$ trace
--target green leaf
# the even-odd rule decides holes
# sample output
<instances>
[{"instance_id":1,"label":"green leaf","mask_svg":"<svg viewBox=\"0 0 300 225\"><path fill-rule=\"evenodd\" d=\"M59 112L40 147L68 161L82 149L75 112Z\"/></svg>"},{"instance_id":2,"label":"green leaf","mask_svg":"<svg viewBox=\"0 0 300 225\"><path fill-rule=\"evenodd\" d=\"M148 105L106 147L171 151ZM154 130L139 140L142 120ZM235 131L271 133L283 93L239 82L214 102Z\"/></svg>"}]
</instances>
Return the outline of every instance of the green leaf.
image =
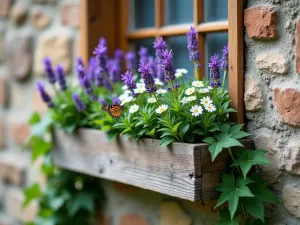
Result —
<instances>
[{"instance_id":1,"label":"green leaf","mask_svg":"<svg viewBox=\"0 0 300 225\"><path fill-rule=\"evenodd\" d=\"M182 121L178 123L173 126L172 131L175 135L176 134L178 133L178 129L180 125L181 125L183 121Z\"/></svg>"},{"instance_id":2,"label":"green leaf","mask_svg":"<svg viewBox=\"0 0 300 225\"><path fill-rule=\"evenodd\" d=\"M238 131L233 133L232 134L232 138L237 139L239 139L250 136L250 134L246 132L242 131Z\"/></svg>"},{"instance_id":3,"label":"green leaf","mask_svg":"<svg viewBox=\"0 0 300 225\"><path fill-rule=\"evenodd\" d=\"M40 186L37 184L33 184L32 186L27 188L23 190L24 196L25 198L23 203L23 207L26 207L31 201L40 197L42 193L41 194Z\"/></svg>"},{"instance_id":4,"label":"green leaf","mask_svg":"<svg viewBox=\"0 0 300 225\"><path fill-rule=\"evenodd\" d=\"M235 217L232 219L231 219L229 210L227 209L229 208L225 208L220 211L220 220L217 225L239 225L239 222L237 217Z\"/></svg>"},{"instance_id":5,"label":"green leaf","mask_svg":"<svg viewBox=\"0 0 300 225\"><path fill-rule=\"evenodd\" d=\"M30 137L42 137L50 126L51 126L53 122L50 114L46 114L39 123L34 124L31 128Z\"/></svg>"},{"instance_id":6,"label":"green leaf","mask_svg":"<svg viewBox=\"0 0 300 225\"><path fill-rule=\"evenodd\" d=\"M206 137L208 138L203 139L203 142L207 143L212 145L212 144L216 143L216 142L215 138L211 137Z\"/></svg>"},{"instance_id":7,"label":"green leaf","mask_svg":"<svg viewBox=\"0 0 300 225\"><path fill-rule=\"evenodd\" d=\"M230 126L229 133L233 134L232 133L242 130L240 129L245 125L243 124L237 124L235 125L231 127Z\"/></svg>"},{"instance_id":8,"label":"green leaf","mask_svg":"<svg viewBox=\"0 0 300 225\"><path fill-rule=\"evenodd\" d=\"M40 138L33 138L31 143L32 149L32 162L35 162L36 159L50 151L52 147L52 143L50 142L48 142Z\"/></svg>"},{"instance_id":9,"label":"green leaf","mask_svg":"<svg viewBox=\"0 0 300 225\"><path fill-rule=\"evenodd\" d=\"M217 207L223 204L223 203L228 202L229 209L231 217L232 220L234 216L239 202L239 198L242 197L254 197L250 190L246 185L252 182L250 179L244 179L241 177L238 178L236 182L235 183L235 178L233 174L223 174L221 175L222 183L217 186L216 190L223 193L221 195L216 206Z\"/></svg>"},{"instance_id":10,"label":"green leaf","mask_svg":"<svg viewBox=\"0 0 300 225\"><path fill-rule=\"evenodd\" d=\"M224 124L222 124L219 129L221 129L219 130L225 133L228 134L230 127L230 125L226 123Z\"/></svg>"},{"instance_id":11,"label":"green leaf","mask_svg":"<svg viewBox=\"0 0 300 225\"><path fill-rule=\"evenodd\" d=\"M190 126L187 122L186 124L182 124L179 128L179 134L182 139L188 130Z\"/></svg>"},{"instance_id":12,"label":"green leaf","mask_svg":"<svg viewBox=\"0 0 300 225\"><path fill-rule=\"evenodd\" d=\"M173 136L167 136L163 138L162 138L160 143L160 147L164 147L168 145L174 141L175 140Z\"/></svg>"},{"instance_id":13,"label":"green leaf","mask_svg":"<svg viewBox=\"0 0 300 225\"><path fill-rule=\"evenodd\" d=\"M255 196L256 197L248 198L241 198L241 201L245 207L247 212L251 214L254 217L260 219L263 223L264 221L264 207L262 201Z\"/></svg>"},{"instance_id":14,"label":"green leaf","mask_svg":"<svg viewBox=\"0 0 300 225\"><path fill-rule=\"evenodd\" d=\"M204 135L204 131L201 129L199 128L195 130L191 133L196 134L201 136Z\"/></svg>"},{"instance_id":15,"label":"green leaf","mask_svg":"<svg viewBox=\"0 0 300 225\"><path fill-rule=\"evenodd\" d=\"M245 179L252 166L256 165L269 164L270 164L269 160L265 157L265 154L268 152L265 150L253 150L255 151L249 150L242 150L237 152L237 159L233 162L231 166L239 166L241 169L244 177Z\"/></svg>"},{"instance_id":16,"label":"green leaf","mask_svg":"<svg viewBox=\"0 0 300 225\"><path fill-rule=\"evenodd\" d=\"M31 116L28 122L29 125L33 125L39 123L41 120L41 118L39 114L40 113L34 112Z\"/></svg>"},{"instance_id":17,"label":"green leaf","mask_svg":"<svg viewBox=\"0 0 300 225\"><path fill-rule=\"evenodd\" d=\"M53 210L54 211L58 210L65 202L67 200L71 197L70 196L67 192L64 192L62 195L54 198L50 199L49 204L50 206Z\"/></svg>"},{"instance_id":18,"label":"green leaf","mask_svg":"<svg viewBox=\"0 0 300 225\"><path fill-rule=\"evenodd\" d=\"M70 217L72 217L82 209L88 211L89 213L93 213L95 209L95 203L92 196L90 194L86 193L78 193L74 195L72 195L72 196L67 203L67 207Z\"/></svg>"},{"instance_id":19,"label":"green leaf","mask_svg":"<svg viewBox=\"0 0 300 225\"><path fill-rule=\"evenodd\" d=\"M213 144L212 144L209 146L209 150L212 156L212 161L216 160L215 159L218 155L223 149L222 145L219 143L215 143Z\"/></svg>"}]
</instances>

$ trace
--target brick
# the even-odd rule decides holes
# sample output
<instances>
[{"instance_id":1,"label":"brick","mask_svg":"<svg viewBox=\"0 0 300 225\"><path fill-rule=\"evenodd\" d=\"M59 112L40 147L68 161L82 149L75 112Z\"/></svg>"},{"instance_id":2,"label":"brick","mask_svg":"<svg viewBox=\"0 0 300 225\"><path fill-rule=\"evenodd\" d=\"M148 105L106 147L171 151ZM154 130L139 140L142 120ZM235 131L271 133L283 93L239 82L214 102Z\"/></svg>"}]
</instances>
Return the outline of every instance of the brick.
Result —
<instances>
[{"instance_id":1,"label":"brick","mask_svg":"<svg viewBox=\"0 0 300 225\"><path fill-rule=\"evenodd\" d=\"M10 12L10 17L11 21L17 25L21 25L26 21L27 15L27 10L24 5L20 2L14 4Z\"/></svg>"},{"instance_id":2,"label":"brick","mask_svg":"<svg viewBox=\"0 0 300 225\"><path fill-rule=\"evenodd\" d=\"M246 76L245 79L245 85L244 97L245 107L247 111L254 112L259 110L263 108L263 101L262 94L258 85L256 81L254 81L252 77L248 76Z\"/></svg>"},{"instance_id":3,"label":"brick","mask_svg":"<svg viewBox=\"0 0 300 225\"><path fill-rule=\"evenodd\" d=\"M277 52L270 52L268 53L263 53L257 56L256 58L256 62L257 68L269 73L280 74L286 74L289 70L288 62L286 61L285 57L280 54Z\"/></svg>"},{"instance_id":4,"label":"brick","mask_svg":"<svg viewBox=\"0 0 300 225\"><path fill-rule=\"evenodd\" d=\"M20 155L4 152L3 151L0 155L0 179L6 181L7 181L15 185L19 186L23 185L25 178L25 172L26 164L24 158Z\"/></svg>"},{"instance_id":5,"label":"brick","mask_svg":"<svg viewBox=\"0 0 300 225\"><path fill-rule=\"evenodd\" d=\"M163 202L160 206L160 217L161 221L160 225L190 225L192 224L192 220L185 214L180 205L176 202Z\"/></svg>"},{"instance_id":6,"label":"brick","mask_svg":"<svg viewBox=\"0 0 300 225\"><path fill-rule=\"evenodd\" d=\"M297 89L293 88L284 88L286 89L275 88L274 91L274 99L277 110L283 122L293 126L297 126L300 127L300 93Z\"/></svg>"},{"instance_id":7,"label":"brick","mask_svg":"<svg viewBox=\"0 0 300 225\"><path fill-rule=\"evenodd\" d=\"M114 186L116 190L125 194L136 193L137 189L136 187L129 185L117 182L113 182L113 186Z\"/></svg>"},{"instance_id":8,"label":"brick","mask_svg":"<svg viewBox=\"0 0 300 225\"><path fill-rule=\"evenodd\" d=\"M33 110L42 114L44 114L48 111L48 107L47 106L42 100L39 93L35 90L34 89L33 98Z\"/></svg>"},{"instance_id":9,"label":"brick","mask_svg":"<svg viewBox=\"0 0 300 225\"><path fill-rule=\"evenodd\" d=\"M300 19L299 19L296 24L296 72L299 73L300 73Z\"/></svg>"},{"instance_id":10,"label":"brick","mask_svg":"<svg viewBox=\"0 0 300 225\"><path fill-rule=\"evenodd\" d=\"M8 192L6 202L7 200L7 208L10 215L17 219L19 221L23 223L26 223L31 221L34 220L38 212L38 206L37 202L31 202L27 207L23 209L22 205L23 203L24 197L21 191L17 189L11 188Z\"/></svg>"},{"instance_id":11,"label":"brick","mask_svg":"<svg viewBox=\"0 0 300 225\"><path fill-rule=\"evenodd\" d=\"M44 11L40 10L37 10L33 12L31 16L31 23L37 28L41 30L47 28L50 23L51 22L49 17Z\"/></svg>"},{"instance_id":12,"label":"brick","mask_svg":"<svg viewBox=\"0 0 300 225\"><path fill-rule=\"evenodd\" d=\"M5 142L4 129L4 121L1 117L0 119L0 148L3 148L5 146Z\"/></svg>"},{"instance_id":13,"label":"brick","mask_svg":"<svg viewBox=\"0 0 300 225\"><path fill-rule=\"evenodd\" d=\"M7 17L9 14L10 9L12 4L12 0L1 0L0 3L0 17Z\"/></svg>"},{"instance_id":14,"label":"brick","mask_svg":"<svg viewBox=\"0 0 300 225\"><path fill-rule=\"evenodd\" d=\"M41 36L38 40L37 46L35 52L35 56L34 69L37 74L44 74L43 61L44 57L50 57L53 62L53 65L62 64L67 72L70 72L71 66L72 57L71 46L71 41L69 37L63 34L55 34L51 35L47 35Z\"/></svg>"},{"instance_id":15,"label":"brick","mask_svg":"<svg viewBox=\"0 0 300 225\"><path fill-rule=\"evenodd\" d=\"M5 78L0 78L0 107L3 107L7 105L8 96L7 89L7 83Z\"/></svg>"},{"instance_id":16,"label":"brick","mask_svg":"<svg viewBox=\"0 0 300 225\"><path fill-rule=\"evenodd\" d=\"M278 33L277 26L278 28L279 15L277 11L272 7L268 6L256 6L249 8L244 11L244 26L246 27L246 31L248 35L250 38L263 39L274 39L278 37Z\"/></svg>"},{"instance_id":17,"label":"brick","mask_svg":"<svg viewBox=\"0 0 300 225\"><path fill-rule=\"evenodd\" d=\"M79 6L76 4L65 4L61 6L61 22L63 25L67 25L76 28L79 26Z\"/></svg>"},{"instance_id":18,"label":"brick","mask_svg":"<svg viewBox=\"0 0 300 225\"><path fill-rule=\"evenodd\" d=\"M138 214L123 214L125 215L121 215L119 221L119 225L148 225L147 221L144 218Z\"/></svg>"},{"instance_id":19,"label":"brick","mask_svg":"<svg viewBox=\"0 0 300 225\"><path fill-rule=\"evenodd\" d=\"M28 125L25 123L17 123L15 122L11 124L11 134L12 138L15 143L20 145L24 145L30 133L30 129Z\"/></svg>"},{"instance_id":20,"label":"brick","mask_svg":"<svg viewBox=\"0 0 300 225\"><path fill-rule=\"evenodd\" d=\"M20 35L15 35L11 37L10 36L7 46L7 62L8 66L9 74L10 77L16 80L23 80L29 77L32 61L32 48L31 43L32 39L30 36Z\"/></svg>"},{"instance_id":21,"label":"brick","mask_svg":"<svg viewBox=\"0 0 300 225\"><path fill-rule=\"evenodd\" d=\"M287 145L285 148L284 154L285 170L289 172L296 175L300 175L300 140L296 139L295 140L291 139L290 138Z\"/></svg>"},{"instance_id":22,"label":"brick","mask_svg":"<svg viewBox=\"0 0 300 225\"><path fill-rule=\"evenodd\" d=\"M298 218L300 218L300 187L295 185L289 184L283 187L283 201L285 206L289 213Z\"/></svg>"}]
</instances>

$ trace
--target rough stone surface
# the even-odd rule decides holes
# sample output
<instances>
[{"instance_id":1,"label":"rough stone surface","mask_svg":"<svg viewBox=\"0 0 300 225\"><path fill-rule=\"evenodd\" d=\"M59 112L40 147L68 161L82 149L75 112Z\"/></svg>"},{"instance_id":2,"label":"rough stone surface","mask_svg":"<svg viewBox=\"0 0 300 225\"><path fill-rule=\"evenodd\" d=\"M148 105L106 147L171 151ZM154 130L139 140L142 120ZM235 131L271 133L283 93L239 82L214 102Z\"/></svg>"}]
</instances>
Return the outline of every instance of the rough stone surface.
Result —
<instances>
[{"instance_id":1,"label":"rough stone surface","mask_svg":"<svg viewBox=\"0 0 300 225\"><path fill-rule=\"evenodd\" d=\"M37 28L41 30L41 29L45 29L50 23L50 19L49 17L44 11L40 10L37 10L33 12L31 16L31 23Z\"/></svg>"},{"instance_id":2,"label":"rough stone surface","mask_svg":"<svg viewBox=\"0 0 300 225\"><path fill-rule=\"evenodd\" d=\"M299 19L296 24L296 38L295 36L296 40L296 72L299 73L300 73L300 19Z\"/></svg>"},{"instance_id":3,"label":"rough stone surface","mask_svg":"<svg viewBox=\"0 0 300 225\"><path fill-rule=\"evenodd\" d=\"M260 6L256 6L246 9L244 13L244 24L246 28L247 33L250 38L265 39L272 39L277 38L278 34L277 25L278 27L278 13L273 7L267 6L262 6L258 5Z\"/></svg>"},{"instance_id":4,"label":"rough stone surface","mask_svg":"<svg viewBox=\"0 0 300 225\"><path fill-rule=\"evenodd\" d=\"M20 222L25 223L29 222L35 219L36 216L38 211L38 206L37 202L33 202L31 203L25 208L22 207L24 197L23 196L21 190L11 189L8 191L7 198L7 204L8 210L11 215L19 220Z\"/></svg>"},{"instance_id":5,"label":"rough stone surface","mask_svg":"<svg viewBox=\"0 0 300 225\"><path fill-rule=\"evenodd\" d=\"M53 65L62 64L67 72L69 72L71 68L71 57L70 38L65 35L58 34L56 35L45 35L39 38L36 49L35 56L35 60L34 64L35 72L39 74L43 74L43 59L48 56L52 59L53 63Z\"/></svg>"},{"instance_id":6,"label":"rough stone surface","mask_svg":"<svg viewBox=\"0 0 300 225\"><path fill-rule=\"evenodd\" d=\"M285 169L289 172L293 174L300 175L300 139L295 139L297 140L289 140L289 142L285 149L284 155L285 165Z\"/></svg>"},{"instance_id":7,"label":"rough stone surface","mask_svg":"<svg viewBox=\"0 0 300 225\"><path fill-rule=\"evenodd\" d=\"M3 148L5 146L5 142L4 129L4 122L3 118L0 118L0 148Z\"/></svg>"},{"instance_id":8,"label":"rough stone surface","mask_svg":"<svg viewBox=\"0 0 300 225\"><path fill-rule=\"evenodd\" d=\"M179 204L175 202L165 202L160 205L160 211L161 225L191 225L192 221L183 211Z\"/></svg>"},{"instance_id":9,"label":"rough stone surface","mask_svg":"<svg viewBox=\"0 0 300 225\"><path fill-rule=\"evenodd\" d=\"M7 216L2 216L4 215L1 216L0 214L0 225L13 225L13 223L11 219Z\"/></svg>"},{"instance_id":10,"label":"rough stone surface","mask_svg":"<svg viewBox=\"0 0 300 225\"><path fill-rule=\"evenodd\" d=\"M287 63L286 58L279 53L277 52L271 52L267 53L263 53L257 56L256 59L256 63L258 68L262 70L270 73L281 74L286 74L289 70L288 61Z\"/></svg>"},{"instance_id":11,"label":"rough stone surface","mask_svg":"<svg viewBox=\"0 0 300 225\"><path fill-rule=\"evenodd\" d=\"M75 28L79 26L79 8L77 4L65 4L61 6L61 22L63 25L67 25Z\"/></svg>"},{"instance_id":12,"label":"rough stone surface","mask_svg":"<svg viewBox=\"0 0 300 225\"><path fill-rule=\"evenodd\" d=\"M263 101L261 92L257 82L254 81L252 77L248 76L246 76L245 79L245 84L244 97L245 107L247 111L255 112L262 108L263 108Z\"/></svg>"},{"instance_id":13,"label":"rough stone surface","mask_svg":"<svg viewBox=\"0 0 300 225\"><path fill-rule=\"evenodd\" d=\"M275 88L274 91L274 99L277 110L283 121L284 122L294 126L300 126L300 93L297 89L291 88L279 89L281 88Z\"/></svg>"},{"instance_id":14,"label":"rough stone surface","mask_svg":"<svg viewBox=\"0 0 300 225\"><path fill-rule=\"evenodd\" d=\"M300 218L300 188L299 186L288 184L290 185L286 185L283 189L283 198L284 204L288 211L293 215L298 218Z\"/></svg>"},{"instance_id":15,"label":"rough stone surface","mask_svg":"<svg viewBox=\"0 0 300 225\"><path fill-rule=\"evenodd\" d=\"M56 3L56 0L31 0L34 2L32 3L46 4L52 4Z\"/></svg>"},{"instance_id":16,"label":"rough stone surface","mask_svg":"<svg viewBox=\"0 0 300 225\"><path fill-rule=\"evenodd\" d=\"M9 15L10 7L11 9L12 0L1 0L0 3L0 17L6 17Z\"/></svg>"},{"instance_id":17,"label":"rough stone surface","mask_svg":"<svg viewBox=\"0 0 300 225\"><path fill-rule=\"evenodd\" d=\"M24 145L26 141L26 140L30 133L30 129L28 125L24 123L17 123L15 122L11 124L11 135L15 143L20 145Z\"/></svg>"},{"instance_id":18,"label":"rough stone surface","mask_svg":"<svg viewBox=\"0 0 300 225\"><path fill-rule=\"evenodd\" d=\"M7 87L7 83L5 78L0 78L0 107L2 107L6 106L8 98Z\"/></svg>"},{"instance_id":19,"label":"rough stone surface","mask_svg":"<svg viewBox=\"0 0 300 225\"><path fill-rule=\"evenodd\" d=\"M36 91L34 91L33 96L33 107L34 111L38 112L42 114L46 113L48 109L47 105L43 102L41 98L39 93Z\"/></svg>"},{"instance_id":20,"label":"rough stone surface","mask_svg":"<svg viewBox=\"0 0 300 225\"><path fill-rule=\"evenodd\" d=\"M147 221L141 216L138 214L124 214L126 215L121 215L119 221L119 225L148 225Z\"/></svg>"},{"instance_id":21,"label":"rough stone surface","mask_svg":"<svg viewBox=\"0 0 300 225\"><path fill-rule=\"evenodd\" d=\"M25 36L17 35L10 38L9 38L7 46L7 63L10 77L16 80L22 80L26 79L29 75L31 69L32 61L32 55L31 42L32 40L30 36Z\"/></svg>"},{"instance_id":22,"label":"rough stone surface","mask_svg":"<svg viewBox=\"0 0 300 225\"><path fill-rule=\"evenodd\" d=\"M14 23L18 25L22 25L25 21L27 17L27 10L23 4L19 2L15 4L14 4L10 12L10 18Z\"/></svg>"},{"instance_id":23,"label":"rough stone surface","mask_svg":"<svg viewBox=\"0 0 300 225\"><path fill-rule=\"evenodd\" d=\"M2 32L0 32L0 64L3 63L5 56L5 44L4 33Z\"/></svg>"}]
</instances>

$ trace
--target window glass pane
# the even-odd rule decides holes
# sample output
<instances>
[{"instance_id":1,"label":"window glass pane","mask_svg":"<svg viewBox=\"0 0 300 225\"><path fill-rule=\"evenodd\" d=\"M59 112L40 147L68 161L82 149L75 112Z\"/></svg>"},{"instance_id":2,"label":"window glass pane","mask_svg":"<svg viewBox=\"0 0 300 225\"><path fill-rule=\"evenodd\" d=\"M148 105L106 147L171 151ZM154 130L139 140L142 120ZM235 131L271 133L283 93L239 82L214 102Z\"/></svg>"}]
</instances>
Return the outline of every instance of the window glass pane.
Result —
<instances>
[{"instance_id":1,"label":"window glass pane","mask_svg":"<svg viewBox=\"0 0 300 225\"><path fill-rule=\"evenodd\" d=\"M154 0L132 0L130 1L130 5L129 16L130 14L129 22L129 26L131 30L142 28L154 27Z\"/></svg>"},{"instance_id":2,"label":"window glass pane","mask_svg":"<svg viewBox=\"0 0 300 225\"><path fill-rule=\"evenodd\" d=\"M218 21L227 20L228 18L228 0L205 0L204 3L205 21L209 22L212 21Z\"/></svg>"},{"instance_id":3,"label":"window glass pane","mask_svg":"<svg viewBox=\"0 0 300 225\"><path fill-rule=\"evenodd\" d=\"M165 0L164 8L165 12L165 24L168 25L172 24L176 24L193 23L193 0Z\"/></svg>"},{"instance_id":4,"label":"window glass pane","mask_svg":"<svg viewBox=\"0 0 300 225\"><path fill-rule=\"evenodd\" d=\"M228 44L228 33L209 33L211 34L207 34L205 40L205 60L206 64L205 67L206 75L207 79L209 77L208 62L210 62L210 57L215 53L217 53L218 54L220 59L221 59L223 46Z\"/></svg>"},{"instance_id":5,"label":"window glass pane","mask_svg":"<svg viewBox=\"0 0 300 225\"><path fill-rule=\"evenodd\" d=\"M173 61L176 69L179 68L184 68L188 70L188 74L190 77L194 76L193 64L194 63L189 60L189 55L187 47L187 40L186 36L175 36L167 39L168 47L172 50L174 54Z\"/></svg>"},{"instance_id":6,"label":"window glass pane","mask_svg":"<svg viewBox=\"0 0 300 225\"><path fill-rule=\"evenodd\" d=\"M141 47L144 47L148 49L148 54L151 56L155 57L155 52L153 48L153 44L154 40L153 38L148 38L150 39L145 39L137 40L133 42L133 49L136 53L136 55L139 62L139 57L138 53Z\"/></svg>"}]
</instances>

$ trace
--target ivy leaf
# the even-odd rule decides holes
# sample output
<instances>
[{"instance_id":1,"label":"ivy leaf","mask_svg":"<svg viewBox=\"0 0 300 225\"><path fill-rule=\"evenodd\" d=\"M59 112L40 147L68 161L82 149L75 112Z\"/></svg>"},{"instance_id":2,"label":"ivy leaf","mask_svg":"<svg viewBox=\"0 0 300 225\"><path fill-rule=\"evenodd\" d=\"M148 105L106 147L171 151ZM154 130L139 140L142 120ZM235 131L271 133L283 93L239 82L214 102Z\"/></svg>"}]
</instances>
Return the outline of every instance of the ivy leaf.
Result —
<instances>
[{"instance_id":1,"label":"ivy leaf","mask_svg":"<svg viewBox=\"0 0 300 225\"><path fill-rule=\"evenodd\" d=\"M254 217L260 219L264 224L264 208L263 204L261 200L255 196L254 198L241 198L241 201L245 207L248 213L249 213Z\"/></svg>"},{"instance_id":2,"label":"ivy leaf","mask_svg":"<svg viewBox=\"0 0 300 225\"><path fill-rule=\"evenodd\" d=\"M85 193L79 193L72 196L67 203L67 207L70 217L72 217L81 209L88 211L90 213L94 212L95 208L95 203L93 199L93 196L90 195Z\"/></svg>"},{"instance_id":3,"label":"ivy leaf","mask_svg":"<svg viewBox=\"0 0 300 225\"><path fill-rule=\"evenodd\" d=\"M31 116L28 122L29 125L33 125L39 123L41 120L41 118L39 114L40 113L34 112Z\"/></svg>"},{"instance_id":4,"label":"ivy leaf","mask_svg":"<svg viewBox=\"0 0 300 225\"><path fill-rule=\"evenodd\" d=\"M231 219L233 219L235 212L236 212L240 197L254 197L250 190L246 185L252 182L250 179L243 179L243 177L239 176L236 182L233 174L228 174L223 174L221 175L222 183L217 186L216 190L223 193L221 195L216 206L217 207L228 201L229 209L231 217Z\"/></svg>"},{"instance_id":5,"label":"ivy leaf","mask_svg":"<svg viewBox=\"0 0 300 225\"><path fill-rule=\"evenodd\" d=\"M52 146L51 142L48 142L40 138L35 138L35 136L32 140L31 145L32 143L32 162L33 162L42 155L44 155L48 152L49 152L52 147Z\"/></svg>"},{"instance_id":6,"label":"ivy leaf","mask_svg":"<svg viewBox=\"0 0 300 225\"><path fill-rule=\"evenodd\" d=\"M220 220L217 225L239 225L239 222L237 217L235 217L232 219L231 219L229 210L227 209L229 208L225 208L220 211Z\"/></svg>"},{"instance_id":7,"label":"ivy leaf","mask_svg":"<svg viewBox=\"0 0 300 225\"><path fill-rule=\"evenodd\" d=\"M64 192L64 193L59 196L58 196L54 198L50 199L49 204L51 208L52 208L54 212L55 211L61 208L61 207L65 202L67 200L71 197L70 196L67 192Z\"/></svg>"},{"instance_id":8,"label":"ivy leaf","mask_svg":"<svg viewBox=\"0 0 300 225\"><path fill-rule=\"evenodd\" d=\"M248 150L240 150L242 151L238 151L237 154L238 158L233 162L231 166L240 166L241 169L244 177L245 178L253 165L254 165L261 164L259 165L266 164L270 164L269 160L265 157L265 154L268 152L265 150L254 150L256 151Z\"/></svg>"},{"instance_id":9,"label":"ivy leaf","mask_svg":"<svg viewBox=\"0 0 300 225\"><path fill-rule=\"evenodd\" d=\"M208 138L203 139L203 142L207 143L211 145L215 143L216 143L216 142L215 138L211 137L206 137Z\"/></svg>"},{"instance_id":10,"label":"ivy leaf","mask_svg":"<svg viewBox=\"0 0 300 225\"><path fill-rule=\"evenodd\" d=\"M25 199L23 203L23 207L26 207L31 201L40 197L42 193L41 192L40 187L37 183L35 184L34 184L30 187L27 188L23 191Z\"/></svg>"},{"instance_id":11,"label":"ivy leaf","mask_svg":"<svg viewBox=\"0 0 300 225\"><path fill-rule=\"evenodd\" d=\"M164 147L168 145L174 141L175 140L173 136L167 136L163 138L162 138L160 143L160 147Z\"/></svg>"},{"instance_id":12,"label":"ivy leaf","mask_svg":"<svg viewBox=\"0 0 300 225\"><path fill-rule=\"evenodd\" d=\"M46 114L39 122L40 123L36 123L31 127L30 136L29 138L36 137L40 137L44 135L47 129L51 126L53 122L50 114Z\"/></svg>"}]
</instances>

